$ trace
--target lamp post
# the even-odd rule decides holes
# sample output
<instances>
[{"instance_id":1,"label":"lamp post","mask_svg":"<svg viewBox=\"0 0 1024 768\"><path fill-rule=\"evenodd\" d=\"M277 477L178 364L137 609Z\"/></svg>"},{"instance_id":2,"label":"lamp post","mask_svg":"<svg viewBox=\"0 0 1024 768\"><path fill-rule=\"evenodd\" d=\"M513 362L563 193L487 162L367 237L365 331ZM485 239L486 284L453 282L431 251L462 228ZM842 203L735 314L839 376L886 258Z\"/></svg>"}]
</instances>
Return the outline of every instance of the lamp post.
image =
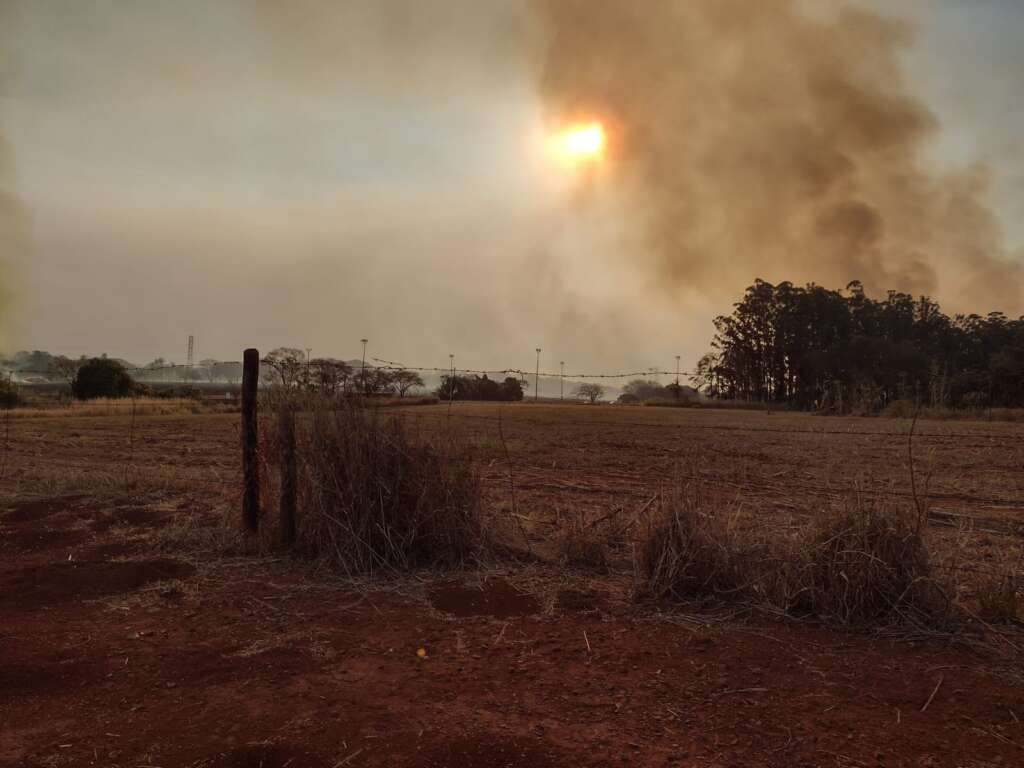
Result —
<instances>
[{"instance_id":1,"label":"lamp post","mask_svg":"<svg viewBox=\"0 0 1024 768\"><path fill-rule=\"evenodd\" d=\"M536 352L537 356L536 358L535 381L535 404L538 400L539 394L539 362L540 358L541 348L536 348Z\"/></svg>"},{"instance_id":2,"label":"lamp post","mask_svg":"<svg viewBox=\"0 0 1024 768\"><path fill-rule=\"evenodd\" d=\"M366 394L368 387L365 373L366 365L365 361L366 357L366 347L369 339L361 338L362 348L362 352L361 375L364 394Z\"/></svg>"},{"instance_id":3,"label":"lamp post","mask_svg":"<svg viewBox=\"0 0 1024 768\"><path fill-rule=\"evenodd\" d=\"M564 400L564 367L565 363L564 361L560 361L560 400Z\"/></svg>"},{"instance_id":4,"label":"lamp post","mask_svg":"<svg viewBox=\"0 0 1024 768\"><path fill-rule=\"evenodd\" d=\"M679 381L680 373L680 355L676 355L675 357L677 365L676 366L675 394L676 401L680 399L680 385Z\"/></svg>"}]
</instances>

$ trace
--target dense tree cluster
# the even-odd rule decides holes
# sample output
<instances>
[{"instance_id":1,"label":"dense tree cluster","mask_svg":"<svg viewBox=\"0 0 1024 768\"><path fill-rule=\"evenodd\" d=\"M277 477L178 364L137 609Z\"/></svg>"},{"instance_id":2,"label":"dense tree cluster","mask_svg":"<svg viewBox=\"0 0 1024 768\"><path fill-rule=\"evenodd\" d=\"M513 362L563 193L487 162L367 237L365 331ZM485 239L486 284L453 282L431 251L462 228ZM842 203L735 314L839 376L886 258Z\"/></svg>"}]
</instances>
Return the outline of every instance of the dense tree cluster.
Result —
<instances>
[{"instance_id":1,"label":"dense tree cluster","mask_svg":"<svg viewBox=\"0 0 1024 768\"><path fill-rule=\"evenodd\" d=\"M523 399L524 392L522 382L514 377L507 377L501 382L491 379L485 374L481 376L471 375L442 375L441 384L435 392L440 399L448 400L519 401Z\"/></svg>"},{"instance_id":2,"label":"dense tree cluster","mask_svg":"<svg viewBox=\"0 0 1024 768\"><path fill-rule=\"evenodd\" d=\"M867 297L860 282L850 283L844 291L829 290L812 284L801 288L787 282L775 285L759 280L749 288L730 316L716 317L713 350L698 363L696 382L712 397L785 403L798 407L874 411L900 398L938 407L1024 406L1024 318L1013 320L998 312L947 317L932 299L891 291L881 301Z\"/></svg>"},{"instance_id":3,"label":"dense tree cluster","mask_svg":"<svg viewBox=\"0 0 1024 768\"><path fill-rule=\"evenodd\" d=\"M618 399L619 404L638 404L668 401L690 402L698 398L698 392L691 387L678 385L674 382L666 385L654 380L635 379L623 386L623 392Z\"/></svg>"},{"instance_id":4,"label":"dense tree cluster","mask_svg":"<svg viewBox=\"0 0 1024 768\"><path fill-rule=\"evenodd\" d=\"M101 357L89 360L80 365L70 387L75 398L83 400L99 398L119 398L131 396L136 388L135 383L120 361Z\"/></svg>"}]
</instances>

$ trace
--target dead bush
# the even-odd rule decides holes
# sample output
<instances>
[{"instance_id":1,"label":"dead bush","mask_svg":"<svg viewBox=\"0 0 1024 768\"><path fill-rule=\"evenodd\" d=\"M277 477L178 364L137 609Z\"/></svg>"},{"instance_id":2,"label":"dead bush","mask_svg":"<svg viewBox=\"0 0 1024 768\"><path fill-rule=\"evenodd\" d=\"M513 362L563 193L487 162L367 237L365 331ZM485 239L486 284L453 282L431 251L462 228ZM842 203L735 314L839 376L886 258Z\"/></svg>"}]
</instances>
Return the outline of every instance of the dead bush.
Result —
<instances>
[{"instance_id":1,"label":"dead bush","mask_svg":"<svg viewBox=\"0 0 1024 768\"><path fill-rule=\"evenodd\" d=\"M857 496L815 520L798 548L797 557L806 561L795 570L794 600L789 610L807 611L827 619L850 625L873 624L904 620L931 623L945 614L949 604L933 576L928 547L923 534L923 522L914 506L898 504L881 497L866 498Z\"/></svg>"},{"instance_id":2,"label":"dead bush","mask_svg":"<svg viewBox=\"0 0 1024 768\"><path fill-rule=\"evenodd\" d=\"M585 521L584 514L580 513L571 517L569 524L561 527L555 543L559 558L568 566L605 572L609 569L610 549L613 543L614 533L607 525Z\"/></svg>"},{"instance_id":3,"label":"dead bush","mask_svg":"<svg viewBox=\"0 0 1024 768\"><path fill-rule=\"evenodd\" d=\"M296 550L326 560L352 577L408 571L420 567L459 567L477 556L481 539L481 486L478 470L467 441L451 430L432 437L414 434L398 414L386 415L339 398L305 398L296 420L297 492ZM280 472L279 447L270 439L267 452L268 462Z\"/></svg>"},{"instance_id":4,"label":"dead bush","mask_svg":"<svg viewBox=\"0 0 1024 768\"><path fill-rule=\"evenodd\" d=\"M1018 583L1014 573L1008 571L1002 574L992 574L982 581L979 587L978 599L979 609L979 618L989 623L1008 623L1016 621L1018 617Z\"/></svg>"},{"instance_id":5,"label":"dead bush","mask_svg":"<svg viewBox=\"0 0 1024 768\"><path fill-rule=\"evenodd\" d=\"M744 598L752 594L753 584L751 577L754 563L759 559L749 540L741 534L736 517L722 504L713 500L700 485L677 482L660 494L657 508L639 543L637 559L638 593L660 599L707 598Z\"/></svg>"}]
</instances>

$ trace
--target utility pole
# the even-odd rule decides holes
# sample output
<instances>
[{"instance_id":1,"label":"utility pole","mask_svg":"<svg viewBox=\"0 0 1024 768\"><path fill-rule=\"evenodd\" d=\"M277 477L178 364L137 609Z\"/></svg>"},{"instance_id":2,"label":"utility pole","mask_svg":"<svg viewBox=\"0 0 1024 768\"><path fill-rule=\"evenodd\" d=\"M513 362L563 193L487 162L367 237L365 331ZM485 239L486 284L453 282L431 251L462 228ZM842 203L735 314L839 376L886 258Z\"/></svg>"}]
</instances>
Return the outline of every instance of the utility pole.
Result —
<instances>
[{"instance_id":1,"label":"utility pole","mask_svg":"<svg viewBox=\"0 0 1024 768\"><path fill-rule=\"evenodd\" d=\"M362 352L361 375L364 395L367 390L367 384L365 372L366 366L365 360L366 358L366 348L368 341L366 338L361 339L362 347Z\"/></svg>"},{"instance_id":2,"label":"utility pole","mask_svg":"<svg viewBox=\"0 0 1024 768\"><path fill-rule=\"evenodd\" d=\"M194 336L189 334L187 342L187 368L184 379L191 380L191 372L194 362Z\"/></svg>"},{"instance_id":3,"label":"utility pole","mask_svg":"<svg viewBox=\"0 0 1024 768\"><path fill-rule=\"evenodd\" d=\"M679 380L680 376L680 355L676 355L675 357L677 365L676 366L675 394L675 399L679 401L680 395L680 384Z\"/></svg>"},{"instance_id":4,"label":"utility pole","mask_svg":"<svg viewBox=\"0 0 1024 768\"><path fill-rule=\"evenodd\" d=\"M540 358L541 348L536 348L536 352L537 356L536 361L535 384L535 404L538 400L539 394L539 362Z\"/></svg>"},{"instance_id":5,"label":"utility pole","mask_svg":"<svg viewBox=\"0 0 1024 768\"><path fill-rule=\"evenodd\" d=\"M310 386L310 362L311 348L305 348L306 358L306 374L307 386Z\"/></svg>"},{"instance_id":6,"label":"utility pole","mask_svg":"<svg viewBox=\"0 0 1024 768\"><path fill-rule=\"evenodd\" d=\"M564 361L560 361L560 400L564 400L564 367L565 363Z\"/></svg>"},{"instance_id":7,"label":"utility pole","mask_svg":"<svg viewBox=\"0 0 1024 768\"><path fill-rule=\"evenodd\" d=\"M455 382L454 353L449 353L450 363L449 393L449 402L451 406L454 396Z\"/></svg>"}]
</instances>

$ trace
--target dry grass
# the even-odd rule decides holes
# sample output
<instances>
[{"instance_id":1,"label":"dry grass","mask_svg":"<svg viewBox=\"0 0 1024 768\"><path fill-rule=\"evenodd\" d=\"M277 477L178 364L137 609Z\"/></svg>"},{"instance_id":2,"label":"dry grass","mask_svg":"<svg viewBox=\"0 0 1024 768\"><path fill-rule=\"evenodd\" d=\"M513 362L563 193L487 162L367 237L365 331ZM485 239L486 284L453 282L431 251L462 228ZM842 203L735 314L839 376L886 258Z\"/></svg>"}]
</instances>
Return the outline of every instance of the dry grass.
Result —
<instances>
[{"instance_id":1,"label":"dry grass","mask_svg":"<svg viewBox=\"0 0 1024 768\"><path fill-rule=\"evenodd\" d=\"M844 500L840 508L828 511L816 519L800 543L794 558L803 561L793 573L796 580L793 592L797 599L788 609L805 610L817 616L846 625L882 624L905 619L930 625L947 616L950 606L933 573L930 554L924 533L924 521L912 505L895 503L884 497L855 497Z\"/></svg>"},{"instance_id":2,"label":"dry grass","mask_svg":"<svg viewBox=\"0 0 1024 768\"><path fill-rule=\"evenodd\" d=\"M638 593L661 599L712 598L716 599L750 597L752 548L741 535L737 514L712 498L701 485L677 481L661 493L656 511L639 544L636 567L639 578Z\"/></svg>"},{"instance_id":3,"label":"dry grass","mask_svg":"<svg viewBox=\"0 0 1024 768\"><path fill-rule=\"evenodd\" d=\"M916 415L922 419L945 420L994 421L1007 422L1024 422L1024 408L1014 408L998 407L951 408L945 407L919 406L910 400L897 400L888 404L878 415L888 418L912 418Z\"/></svg>"},{"instance_id":4,"label":"dry grass","mask_svg":"<svg viewBox=\"0 0 1024 768\"><path fill-rule=\"evenodd\" d=\"M138 398L101 398L85 401L71 401L66 404L47 407L19 407L8 411L12 419L26 418L91 417L130 416L133 411L138 415L178 415L206 413L225 407L205 405L195 399L187 398L163 398L142 397Z\"/></svg>"},{"instance_id":5,"label":"dry grass","mask_svg":"<svg viewBox=\"0 0 1024 768\"><path fill-rule=\"evenodd\" d=\"M482 494L480 476L468 443L454 430L428 438L414 433L400 417L382 414L339 399L319 400L315 398L302 402L304 411L297 420L297 551L326 561L351 577L405 572L422 567L459 567L475 559L480 551ZM279 474L285 455L272 430L265 454L272 469Z\"/></svg>"},{"instance_id":6,"label":"dry grass","mask_svg":"<svg viewBox=\"0 0 1024 768\"><path fill-rule=\"evenodd\" d=\"M981 580L978 599L979 605L978 617L984 621L992 623L1008 623L1016 621L1019 615L1018 580L1013 572L989 575Z\"/></svg>"},{"instance_id":7,"label":"dry grass","mask_svg":"<svg viewBox=\"0 0 1024 768\"><path fill-rule=\"evenodd\" d=\"M932 573L928 549L916 509L882 500L855 497L838 509L824 514L789 538L781 530L772 535L740 513L739 508L714 498L700 484L677 482L662 493L659 509L638 544L638 594L663 599L707 600L765 606L788 615L808 616L843 625L874 626L906 622L932 627L947 619L951 605Z\"/></svg>"},{"instance_id":8,"label":"dry grass","mask_svg":"<svg viewBox=\"0 0 1024 768\"><path fill-rule=\"evenodd\" d=\"M586 522L585 515L581 512L572 516L568 524L561 527L555 535L555 545L557 556L561 562L570 567L579 568L601 572L606 572L610 566L611 549L615 541L615 532L607 525Z\"/></svg>"}]
</instances>

